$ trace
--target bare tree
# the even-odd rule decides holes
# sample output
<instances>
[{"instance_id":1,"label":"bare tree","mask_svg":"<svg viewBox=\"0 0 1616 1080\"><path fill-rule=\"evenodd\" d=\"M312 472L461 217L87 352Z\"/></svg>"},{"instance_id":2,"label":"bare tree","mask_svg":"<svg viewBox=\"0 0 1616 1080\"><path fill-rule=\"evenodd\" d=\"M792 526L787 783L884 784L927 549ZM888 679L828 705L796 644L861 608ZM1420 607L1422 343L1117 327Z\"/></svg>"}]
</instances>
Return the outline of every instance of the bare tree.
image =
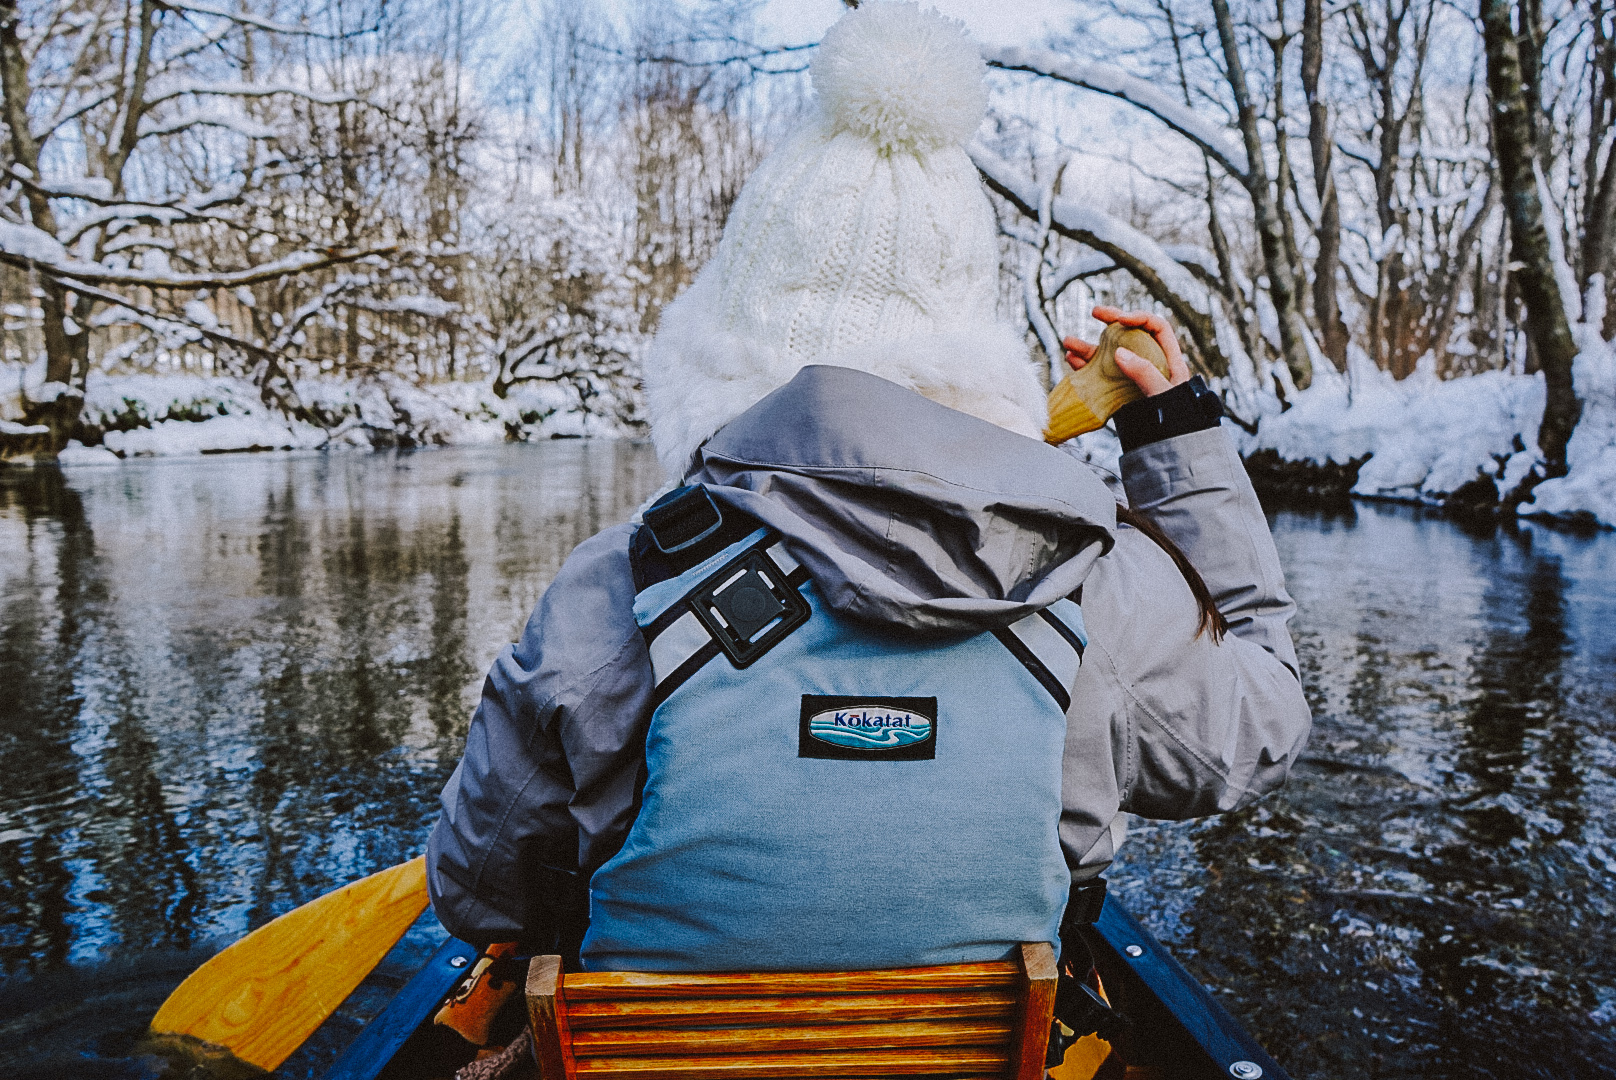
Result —
<instances>
[{"instance_id":1,"label":"bare tree","mask_svg":"<svg viewBox=\"0 0 1616 1080\"><path fill-rule=\"evenodd\" d=\"M141 166L160 157L202 156L222 139L271 144L275 135L253 118L253 104L265 98L301 98L337 108L347 99L287 82L242 78L254 36L313 36L316 30L207 6L140 0L51 0L27 6L8 0L0 5L0 77L12 182L0 234L0 259L39 275L48 388L29 417L49 426L53 450L65 444L77 420L89 364L90 327L98 307L111 305L137 323L175 326L266 362L266 388L279 361L270 349L222 331L213 317L187 316L184 303L199 290L245 287L364 258L369 252L352 248L304 248L282 257L230 268L214 265L174 240L174 232L220 225L252 189L284 176L284 164L271 153L251 154L229 175L153 166L161 181L151 184ZM155 298L179 292L186 299L166 306ZM176 271L174 259L194 264Z\"/></svg>"},{"instance_id":2,"label":"bare tree","mask_svg":"<svg viewBox=\"0 0 1616 1080\"><path fill-rule=\"evenodd\" d=\"M1556 273L1540 195L1537 126L1531 102L1540 95L1525 79L1519 40L1539 34L1526 10L1519 12L1520 26L1513 25L1516 13L1508 0L1481 0L1480 10L1492 103L1494 145L1510 221L1510 250L1520 268L1514 273L1526 305L1526 326L1548 389L1538 443L1544 459L1544 479L1567 474L1566 448L1581 412L1572 377L1572 364L1577 354Z\"/></svg>"}]
</instances>

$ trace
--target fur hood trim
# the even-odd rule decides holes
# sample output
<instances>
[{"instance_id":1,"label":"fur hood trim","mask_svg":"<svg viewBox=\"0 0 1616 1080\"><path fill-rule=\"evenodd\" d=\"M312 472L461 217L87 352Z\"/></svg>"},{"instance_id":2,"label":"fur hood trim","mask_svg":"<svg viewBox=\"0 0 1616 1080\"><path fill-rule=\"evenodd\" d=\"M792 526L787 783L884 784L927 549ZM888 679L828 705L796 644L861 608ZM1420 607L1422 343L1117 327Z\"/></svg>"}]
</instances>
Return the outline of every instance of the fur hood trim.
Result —
<instances>
[{"instance_id":1,"label":"fur hood trim","mask_svg":"<svg viewBox=\"0 0 1616 1080\"><path fill-rule=\"evenodd\" d=\"M916 392L935 402L1040 441L1047 422L1046 393L1039 384L1025 342L1017 331L1002 323L943 327L910 338L874 343L806 360L789 358L768 343L749 341L723 329L702 303L707 283L699 278L686 293L665 309L646 359L644 380L653 442L661 464L672 480L684 479L697 449L724 425L785 384L809 363L848 368L874 375Z\"/></svg>"}]
</instances>

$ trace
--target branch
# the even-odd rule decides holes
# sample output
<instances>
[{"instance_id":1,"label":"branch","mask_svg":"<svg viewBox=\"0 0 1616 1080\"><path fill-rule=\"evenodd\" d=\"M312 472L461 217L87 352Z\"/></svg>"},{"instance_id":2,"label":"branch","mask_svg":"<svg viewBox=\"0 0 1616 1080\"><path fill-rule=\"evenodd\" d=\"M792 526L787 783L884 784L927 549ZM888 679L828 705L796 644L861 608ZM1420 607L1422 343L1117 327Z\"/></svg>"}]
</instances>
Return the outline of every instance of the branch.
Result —
<instances>
[{"instance_id":1,"label":"branch","mask_svg":"<svg viewBox=\"0 0 1616 1080\"><path fill-rule=\"evenodd\" d=\"M10 174L14 181L33 192L50 199L74 199L102 208L108 213L87 216L88 224L82 219L73 221L74 234L61 241L70 246L85 228L120 218L154 220L166 224L185 219L202 218L205 210L240 202L244 184L224 182L207 191L191 193L168 202L151 202L114 198L111 181L103 177L89 176L76 179L57 179L47 185L13 166Z\"/></svg>"},{"instance_id":2,"label":"branch","mask_svg":"<svg viewBox=\"0 0 1616 1080\"><path fill-rule=\"evenodd\" d=\"M354 30L331 33L313 30L305 26L283 23L212 5L185 0L167 0L159 6L172 10L221 18L237 24L267 31L272 33L330 40L341 40L374 32L375 25Z\"/></svg>"},{"instance_id":3,"label":"branch","mask_svg":"<svg viewBox=\"0 0 1616 1080\"><path fill-rule=\"evenodd\" d=\"M300 97L316 104L335 105L354 103L363 100L356 95L340 93L324 93L290 84L265 84L220 82L216 83L184 83L166 88L146 101L146 109L184 95L206 95L248 98L287 95Z\"/></svg>"},{"instance_id":4,"label":"branch","mask_svg":"<svg viewBox=\"0 0 1616 1080\"><path fill-rule=\"evenodd\" d=\"M1248 164L1246 154L1228 142L1223 128L1207 123L1202 116L1153 84L1109 63L1070 61L1048 50L1009 48L985 48L982 53L989 66L1004 70L1026 72L1118 98L1148 113L1197 145L1223 169L1243 185L1247 184Z\"/></svg>"},{"instance_id":5,"label":"branch","mask_svg":"<svg viewBox=\"0 0 1616 1080\"><path fill-rule=\"evenodd\" d=\"M184 113L162 122L152 120L148 117L142 120L139 126L138 140L177 134L199 126L211 126L233 131L248 139L259 140L274 140L279 134L275 128L257 122L248 117L235 115L220 111L198 111L189 113Z\"/></svg>"},{"instance_id":6,"label":"branch","mask_svg":"<svg viewBox=\"0 0 1616 1080\"><path fill-rule=\"evenodd\" d=\"M239 271L210 274L168 273L114 268L72 259L65 247L48 233L28 225L0 222L0 261L24 269L35 268L72 289L82 284L123 285L159 289L214 289L256 284L292 275L395 252L396 246L363 250L331 248L298 252L274 262Z\"/></svg>"},{"instance_id":7,"label":"branch","mask_svg":"<svg viewBox=\"0 0 1616 1080\"><path fill-rule=\"evenodd\" d=\"M331 305L332 301L339 299L356 288L370 283L365 280L340 280L324 285L321 291L294 310L269 345L269 351L278 356L286 352L304 325Z\"/></svg>"},{"instance_id":8,"label":"branch","mask_svg":"<svg viewBox=\"0 0 1616 1080\"><path fill-rule=\"evenodd\" d=\"M676 67L699 68L725 67L734 64L744 64L752 73L765 75L798 73L808 70L807 64L786 68L771 67L766 64L770 59L817 48L819 43L761 47L734 37L694 39L672 44L704 44L721 43L739 46L748 51L733 53L708 60L697 60L669 54L646 54L598 44L591 45L595 50L635 63L653 63Z\"/></svg>"},{"instance_id":9,"label":"branch","mask_svg":"<svg viewBox=\"0 0 1616 1080\"><path fill-rule=\"evenodd\" d=\"M1192 275L1168 256L1154 240L1123 222L1067 197L1052 202L1049 223L1050 229L1086 245L1110 258L1139 282L1155 300L1163 304L1190 335L1209 375L1226 374L1229 365L1217 343L1210 312L1201 310L1191 298L1201 291ZM1037 221L1040 192L1032 182L1019 177L1009 164L977 141L967 149L988 187L1011 203L1024 216Z\"/></svg>"},{"instance_id":10,"label":"branch","mask_svg":"<svg viewBox=\"0 0 1616 1080\"><path fill-rule=\"evenodd\" d=\"M120 294L90 286L75 284L73 289L85 297L99 301L115 308L122 308L135 317L134 321L157 333L171 327L183 331L188 336L195 335L192 339L205 338L217 344L236 349L248 354L279 359L277 354L266 346L239 338L216 328L163 315Z\"/></svg>"}]
</instances>

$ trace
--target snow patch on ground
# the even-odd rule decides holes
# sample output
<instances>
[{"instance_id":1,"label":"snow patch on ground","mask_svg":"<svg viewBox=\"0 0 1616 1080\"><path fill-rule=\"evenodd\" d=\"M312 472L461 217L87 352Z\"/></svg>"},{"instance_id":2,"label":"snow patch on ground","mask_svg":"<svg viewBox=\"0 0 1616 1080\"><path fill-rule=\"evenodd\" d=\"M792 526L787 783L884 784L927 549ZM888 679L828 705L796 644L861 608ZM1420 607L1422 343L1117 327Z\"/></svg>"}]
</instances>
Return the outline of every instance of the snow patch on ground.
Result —
<instances>
[{"instance_id":1,"label":"snow patch on ground","mask_svg":"<svg viewBox=\"0 0 1616 1080\"><path fill-rule=\"evenodd\" d=\"M97 376L92 374L88 382L82 416L85 424L108 430L142 427L170 419L201 419L229 414L250 415L265 410L257 393L248 380L178 374Z\"/></svg>"},{"instance_id":2,"label":"snow patch on ground","mask_svg":"<svg viewBox=\"0 0 1616 1080\"><path fill-rule=\"evenodd\" d=\"M1324 380L1292 397L1293 408L1281 414L1264 417L1256 434L1238 436L1243 456L1271 448L1284 460L1344 464L1368 456L1353 490L1354 494L1423 501L1434 500L1483 475L1494 479L1521 464L1513 460L1519 451L1534 447L1544 405L1544 384L1541 376L1519 376L1495 371L1443 382L1428 371L1418 371L1401 382L1373 368L1357 369L1350 387L1345 379ZM1525 463L1529 469L1536 456L1528 452Z\"/></svg>"},{"instance_id":3,"label":"snow patch on ground","mask_svg":"<svg viewBox=\"0 0 1616 1080\"><path fill-rule=\"evenodd\" d=\"M159 457L258 450L313 448L325 444L325 432L308 425L292 425L264 416L221 416L201 421L167 420L149 427L106 432L105 448L122 457Z\"/></svg>"},{"instance_id":4,"label":"snow patch on ground","mask_svg":"<svg viewBox=\"0 0 1616 1080\"><path fill-rule=\"evenodd\" d=\"M121 460L118 455L102 446L86 447L77 440L70 440L67 445L58 455L58 464L65 466L74 466L118 464Z\"/></svg>"}]
</instances>

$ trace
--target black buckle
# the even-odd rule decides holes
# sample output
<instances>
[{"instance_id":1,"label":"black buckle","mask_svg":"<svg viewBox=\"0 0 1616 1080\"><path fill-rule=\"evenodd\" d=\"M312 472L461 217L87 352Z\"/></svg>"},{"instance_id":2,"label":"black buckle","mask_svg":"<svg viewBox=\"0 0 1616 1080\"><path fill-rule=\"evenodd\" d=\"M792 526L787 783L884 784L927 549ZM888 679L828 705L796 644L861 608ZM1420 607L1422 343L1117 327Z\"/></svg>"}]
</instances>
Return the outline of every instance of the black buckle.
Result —
<instances>
[{"instance_id":1,"label":"black buckle","mask_svg":"<svg viewBox=\"0 0 1616 1080\"><path fill-rule=\"evenodd\" d=\"M665 495L643 513L642 519L658 549L665 554L671 554L691 547L715 533L722 526L722 515L705 488L692 485L679 488Z\"/></svg>"},{"instance_id":2,"label":"black buckle","mask_svg":"<svg viewBox=\"0 0 1616 1080\"><path fill-rule=\"evenodd\" d=\"M763 550L775 538L771 535L726 564L689 595L687 603L737 669L745 668L810 618L811 609L798 590L787 583L787 577Z\"/></svg>"},{"instance_id":3,"label":"black buckle","mask_svg":"<svg viewBox=\"0 0 1616 1080\"><path fill-rule=\"evenodd\" d=\"M1091 925L1097 922L1102 912L1107 892L1107 883L1102 877L1071 888L1061 928L1062 941L1074 932L1077 927Z\"/></svg>"}]
</instances>

